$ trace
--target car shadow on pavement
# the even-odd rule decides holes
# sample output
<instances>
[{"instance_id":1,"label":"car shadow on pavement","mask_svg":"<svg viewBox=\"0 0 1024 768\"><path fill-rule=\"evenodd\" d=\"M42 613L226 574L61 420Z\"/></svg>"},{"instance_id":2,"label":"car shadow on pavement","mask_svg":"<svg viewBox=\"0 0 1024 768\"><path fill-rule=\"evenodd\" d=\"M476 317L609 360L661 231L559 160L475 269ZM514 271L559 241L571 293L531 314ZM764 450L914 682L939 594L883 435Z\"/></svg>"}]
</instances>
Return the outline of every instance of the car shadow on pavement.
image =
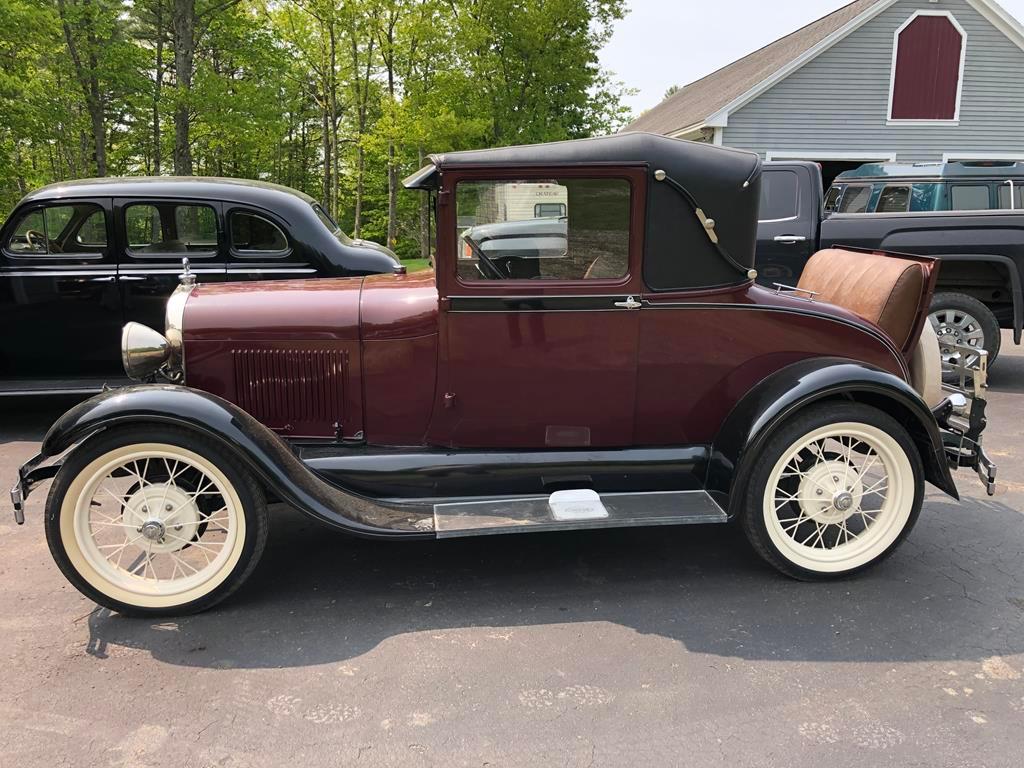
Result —
<instances>
[{"instance_id":1,"label":"car shadow on pavement","mask_svg":"<svg viewBox=\"0 0 1024 768\"><path fill-rule=\"evenodd\" d=\"M1024 393L1024 355L1014 354L1002 354L989 371L988 377L990 389L994 392L1005 393ZM1009 339L1004 339L1004 344L1008 343Z\"/></svg>"},{"instance_id":2,"label":"car shadow on pavement","mask_svg":"<svg viewBox=\"0 0 1024 768\"><path fill-rule=\"evenodd\" d=\"M242 590L206 614L165 621L126 619L103 609L90 615L87 653L104 658L112 645L144 650L165 663L195 667L280 668L323 664L356 658L393 636L495 627L508 628L604 621L676 640L691 651L745 659L847 661L975 660L1024 651L1024 572L1018 559L1024 544L1024 516L995 500L972 501L968 510L933 494L912 536L889 561L863 575L838 582L799 583L778 575L754 555L735 526L705 526L391 543L351 539L305 519L295 512L275 506L271 540L257 572Z\"/></svg>"}]
</instances>

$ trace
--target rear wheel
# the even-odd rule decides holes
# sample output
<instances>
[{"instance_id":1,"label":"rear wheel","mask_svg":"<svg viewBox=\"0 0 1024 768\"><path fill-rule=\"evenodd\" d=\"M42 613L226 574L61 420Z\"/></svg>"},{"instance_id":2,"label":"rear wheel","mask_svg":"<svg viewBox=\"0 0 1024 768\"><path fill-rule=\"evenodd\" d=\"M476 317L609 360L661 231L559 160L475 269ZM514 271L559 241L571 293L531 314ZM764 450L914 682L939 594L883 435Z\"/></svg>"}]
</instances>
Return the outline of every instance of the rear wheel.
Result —
<instances>
[{"instance_id":1,"label":"rear wheel","mask_svg":"<svg viewBox=\"0 0 1024 768\"><path fill-rule=\"evenodd\" d=\"M1000 351L1001 340L999 323L996 317L982 302L971 296L960 293L937 293L931 304L929 318L938 337L943 363L943 371L947 373L951 370L950 362L956 353L954 347L958 344L986 350L988 354L988 365L994 363ZM971 365L977 360L977 356L968 356L967 361Z\"/></svg>"},{"instance_id":2,"label":"rear wheel","mask_svg":"<svg viewBox=\"0 0 1024 768\"><path fill-rule=\"evenodd\" d=\"M68 457L57 476L47 500L45 524L49 547L60 569L79 591L104 606L128 615L178 615L206 610L236 590L253 570L263 550L267 534L267 510L262 490L239 464L213 441L180 429L149 425L111 430L87 440Z\"/></svg>"},{"instance_id":3,"label":"rear wheel","mask_svg":"<svg viewBox=\"0 0 1024 768\"><path fill-rule=\"evenodd\" d=\"M769 439L760 456L751 457L756 464L747 487L741 524L756 551L781 572L804 581L847 576L881 561L895 549L917 521L923 498L923 467L915 445L901 424L881 410L856 403L833 403L812 407L788 421Z\"/></svg>"}]
</instances>

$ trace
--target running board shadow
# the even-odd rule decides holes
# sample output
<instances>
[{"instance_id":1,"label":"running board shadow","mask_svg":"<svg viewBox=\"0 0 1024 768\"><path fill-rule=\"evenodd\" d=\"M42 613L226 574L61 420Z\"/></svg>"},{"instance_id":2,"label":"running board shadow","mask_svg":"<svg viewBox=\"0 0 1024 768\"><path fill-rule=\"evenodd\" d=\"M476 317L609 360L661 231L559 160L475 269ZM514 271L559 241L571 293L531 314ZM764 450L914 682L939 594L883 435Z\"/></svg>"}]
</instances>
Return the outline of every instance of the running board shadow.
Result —
<instances>
[{"instance_id":1,"label":"running board shadow","mask_svg":"<svg viewBox=\"0 0 1024 768\"><path fill-rule=\"evenodd\" d=\"M481 535L590 529L714 523L727 523L728 516L707 493L702 491L685 491L633 493L608 493L600 495L600 502L607 514L575 519L558 519L551 505L552 497L541 496L465 501L434 504L435 531L438 539Z\"/></svg>"}]
</instances>

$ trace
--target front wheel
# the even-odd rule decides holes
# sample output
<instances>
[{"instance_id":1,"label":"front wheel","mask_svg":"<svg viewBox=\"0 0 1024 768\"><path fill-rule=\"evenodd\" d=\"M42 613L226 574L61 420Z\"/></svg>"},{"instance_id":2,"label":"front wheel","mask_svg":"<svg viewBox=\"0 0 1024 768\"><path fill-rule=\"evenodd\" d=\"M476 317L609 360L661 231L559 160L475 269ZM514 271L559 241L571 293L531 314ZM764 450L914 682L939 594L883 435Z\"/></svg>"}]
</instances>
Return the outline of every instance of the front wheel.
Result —
<instances>
[{"instance_id":1,"label":"front wheel","mask_svg":"<svg viewBox=\"0 0 1024 768\"><path fill-rule=\"evenodd\" d=\"M812 407L790 419L769 439L761 454L750 459L756 463L745 492L742 524L748 539L761 556L783 573L802 580L818 580L845 576L864 569L886 558L910 531L920 513L924 490L922 461L906 429L886 412L858 403L832 403Z\"/></svg>"},{"instance_id":2,"label":"front wheel","mask_svg":"<svg viewBox=\"0 0 1024 768\"><path fill-rule=\"evenodd\" d=\"M51 553L63 573L79 591L99 604L126 615L182 615L207 609L236 590L253 570L264 548L268 525L264 494L249 473L212 440L187 431L158 425L114 429L90 438L71 453L56 477L46 503L45 528Z\"/></svg>"}]
</instances>

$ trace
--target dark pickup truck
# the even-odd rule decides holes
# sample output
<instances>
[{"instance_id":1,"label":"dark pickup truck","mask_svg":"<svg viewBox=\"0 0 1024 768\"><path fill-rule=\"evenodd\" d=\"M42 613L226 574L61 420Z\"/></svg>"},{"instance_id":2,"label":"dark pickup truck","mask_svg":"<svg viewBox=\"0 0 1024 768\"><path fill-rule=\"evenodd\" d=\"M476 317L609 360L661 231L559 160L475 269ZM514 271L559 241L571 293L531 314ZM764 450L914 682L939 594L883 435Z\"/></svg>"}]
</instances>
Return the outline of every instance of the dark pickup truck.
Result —
<instances>
[{"instance_id":1,"label":"dark pickup truck","mask_svg":"<svg viewBox=\"0 0 1024 768\"><path fill-rule=\"evenodd\" d=\"M999 354L1000 328L1012 329L1014 342L1020 345L1024 313L1021 283L1024 270L1024 211L1002 210L832 214L823 217L823 186L819 166L810 162L771 162L764 165L758 231L757 258L758 281L766 285L796 285L807 259L818 250L838 245L933 256L943 261L930 315L945 356L952 354L952 345L959 342L987 350L990 365Z\"/></svg>"}]
</instances>

